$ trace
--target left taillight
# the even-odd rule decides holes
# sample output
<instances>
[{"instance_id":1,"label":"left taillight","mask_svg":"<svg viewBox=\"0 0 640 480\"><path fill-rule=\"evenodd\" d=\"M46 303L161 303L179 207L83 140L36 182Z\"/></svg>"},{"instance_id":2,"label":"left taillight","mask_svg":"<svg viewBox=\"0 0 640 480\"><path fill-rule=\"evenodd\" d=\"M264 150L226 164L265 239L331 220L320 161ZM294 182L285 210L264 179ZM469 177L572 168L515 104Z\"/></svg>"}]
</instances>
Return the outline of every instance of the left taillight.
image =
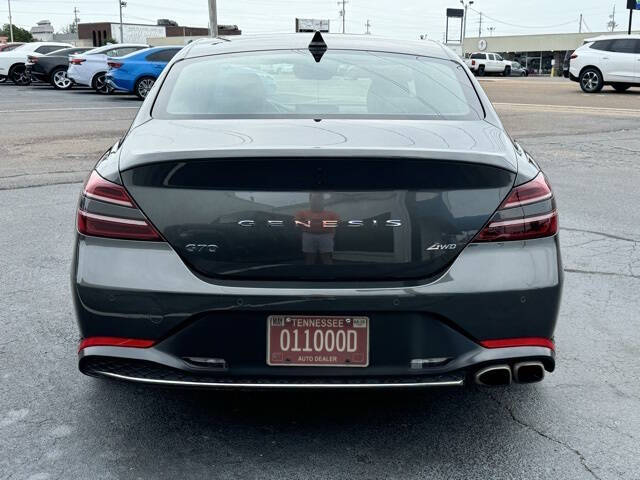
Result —
<instances>
[{"instance_id":1,"label":"left taillight","mask_svg":"<svg viewBox=\"0 0 640 480\"><path fill-rule=\"evenodd\" d=\"M110 68L115 69L121 68L123 64L121 62L109 61L107 63Z\"/></svg>"},{"instance_id":2,"label":"left taillight","mask_svg":"<svg viewBox=\"0 0 640 480\"><path fill-rule=\"evenodd\" d=\"M124 187L103 178L94 170L87 181L82 193L77 213L77 226L78 232L84 235L102 237L133 240L158 241L164 241L159 233L142 213Z\"/></svg>"},{"instance_id":3,"label":"left taillight","mask_svg":"<svg viewBox=\"0 0 640 480\"><path fill-rule=\"evenodd\" d=\"M496 242L532 239L553 236L558 232L558 217L553 193L545 175L541 171L535 178L524 184L513 188L486 226L474 238L473 242Z\"/></svg>"}]
</instances>

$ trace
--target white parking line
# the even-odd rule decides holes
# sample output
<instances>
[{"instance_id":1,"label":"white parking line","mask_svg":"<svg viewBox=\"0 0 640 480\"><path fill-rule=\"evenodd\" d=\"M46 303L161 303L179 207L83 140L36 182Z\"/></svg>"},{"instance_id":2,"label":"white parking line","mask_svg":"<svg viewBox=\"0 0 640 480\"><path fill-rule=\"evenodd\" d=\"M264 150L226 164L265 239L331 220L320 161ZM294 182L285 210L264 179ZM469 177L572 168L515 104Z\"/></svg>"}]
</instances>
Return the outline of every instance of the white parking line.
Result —
<instances>
[{"instance_id":1,"label":"white parking line","mask_svg":"<svg viewBox=\"0 0 640 480\"><path fill-rule=\"evenodd\" d=\"M625 114L640 115L640 110L636 109L629 109L605 107L574 106L570 105L533 104L515 103L502 103L496 102L492 104L497 107L500 106L521 108L542 109L546 109L560 111L568 111L604 113L614 113Z\"/></svg>"},{"instance_id":2,"label":"white parking line","mask_svg":"<svg viewBox=\"0 0 640 480\"><path fill-rule=\"evenodd\" d=\"M0 113L21 113L44 112L73 111L96 110L106 110L129 109L139 109L139 106L112 106L108 107L84 107L62 108L35 109L29 109L7 110L0 110Z\"/></svg>"}]
</instances>

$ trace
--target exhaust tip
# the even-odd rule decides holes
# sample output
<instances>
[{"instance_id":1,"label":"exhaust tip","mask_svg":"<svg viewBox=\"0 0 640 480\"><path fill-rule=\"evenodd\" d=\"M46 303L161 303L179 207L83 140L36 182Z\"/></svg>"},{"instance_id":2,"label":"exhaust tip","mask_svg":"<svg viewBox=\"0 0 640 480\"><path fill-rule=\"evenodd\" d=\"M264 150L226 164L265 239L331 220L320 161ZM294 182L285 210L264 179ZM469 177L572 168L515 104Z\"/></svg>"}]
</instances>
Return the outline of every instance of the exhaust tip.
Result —
<instances>
[{"instance_id":1,"label":"exhaust tip","mask_svg":"<svg viewBox=\"0 0 640 480\"><path fill-rule=\"evenodd\" d=\"M507 365L491 365L479 370L474 377L476 384L487 386L507 386L511 384L512 378L512 373L510 367Z\"/></svg>"},{"instance_id":2,"label":"exhaust tip","mask_svg":"<svg viewBox=\"0 0 640 480\"><path fill-rule=\"evenodd\" d=\"M524 362L516 363L513 368L514 374L514 379L516 382L525 384L530 383L536 383L542 381L545 375L545 370L542 363L538 361L531 361L529 362Z\"/></svg>"}]
</instances>

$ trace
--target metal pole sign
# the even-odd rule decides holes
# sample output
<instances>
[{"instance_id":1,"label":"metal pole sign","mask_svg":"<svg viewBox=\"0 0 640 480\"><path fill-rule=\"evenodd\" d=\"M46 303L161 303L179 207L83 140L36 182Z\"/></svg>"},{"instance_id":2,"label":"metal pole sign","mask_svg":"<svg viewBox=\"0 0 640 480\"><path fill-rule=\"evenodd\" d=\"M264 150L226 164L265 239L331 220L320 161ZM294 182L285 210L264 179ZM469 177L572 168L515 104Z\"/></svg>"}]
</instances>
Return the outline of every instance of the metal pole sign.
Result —
<instances>
[{"instance_id":1,"label":"metal pole sign","mask_svg":"<svg viewBox=\"0 0 640 480\"><path fill-rule=\"evenodd\" d=\"M632 28L632 23L633 11L636 10L640 10L640 0L627 0L627 7L629 10L629 22L628 33L630 36Z\"/></svg>"},{"instance_id":2,"label":"metal pole sign","mask_svg":"<svg viewBox=\"0 0 640 480\"><path fill-rule=\"evenodd\" d=\"M446 44L450 43L449 30L450 18L460 19L460 38L453 39L457 42L462 43L462 25L464 14L464 9L447 8L446 13L446 25L445 42Z\"/></svg>"}]
</instances>

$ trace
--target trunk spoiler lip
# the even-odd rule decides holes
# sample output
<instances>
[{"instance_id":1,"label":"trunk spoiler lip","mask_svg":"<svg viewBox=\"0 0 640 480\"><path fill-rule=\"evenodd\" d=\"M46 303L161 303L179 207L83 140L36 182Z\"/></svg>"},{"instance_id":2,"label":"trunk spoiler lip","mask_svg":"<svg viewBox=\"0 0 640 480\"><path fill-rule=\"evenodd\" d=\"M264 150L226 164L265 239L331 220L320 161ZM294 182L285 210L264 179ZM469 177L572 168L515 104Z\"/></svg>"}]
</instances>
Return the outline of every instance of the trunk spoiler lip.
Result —
<instances>
[{"instance_id":1,"label":"trunk spoiler lip","mask_svg":"<svg viewBox=\"0 0 640 480\"><path fill-rule=\"evenodd\" d=\"M389 148L368 148L352 147L348 148L322 147L284 147L244 148L224 148L183 150L173 149L140 152L130 151L120 157L120 170L124 171L141 166L171 161L210 160L235 158L256 159L263 158L267 160L271 158L334 158L347 157L351 159L359 158L366 159L409 159L451 161L465 163L482 164L503 169L517 174L517 164L512 163L508 155L489 152L441 149Z\"/></svg>"}]
</instances>

